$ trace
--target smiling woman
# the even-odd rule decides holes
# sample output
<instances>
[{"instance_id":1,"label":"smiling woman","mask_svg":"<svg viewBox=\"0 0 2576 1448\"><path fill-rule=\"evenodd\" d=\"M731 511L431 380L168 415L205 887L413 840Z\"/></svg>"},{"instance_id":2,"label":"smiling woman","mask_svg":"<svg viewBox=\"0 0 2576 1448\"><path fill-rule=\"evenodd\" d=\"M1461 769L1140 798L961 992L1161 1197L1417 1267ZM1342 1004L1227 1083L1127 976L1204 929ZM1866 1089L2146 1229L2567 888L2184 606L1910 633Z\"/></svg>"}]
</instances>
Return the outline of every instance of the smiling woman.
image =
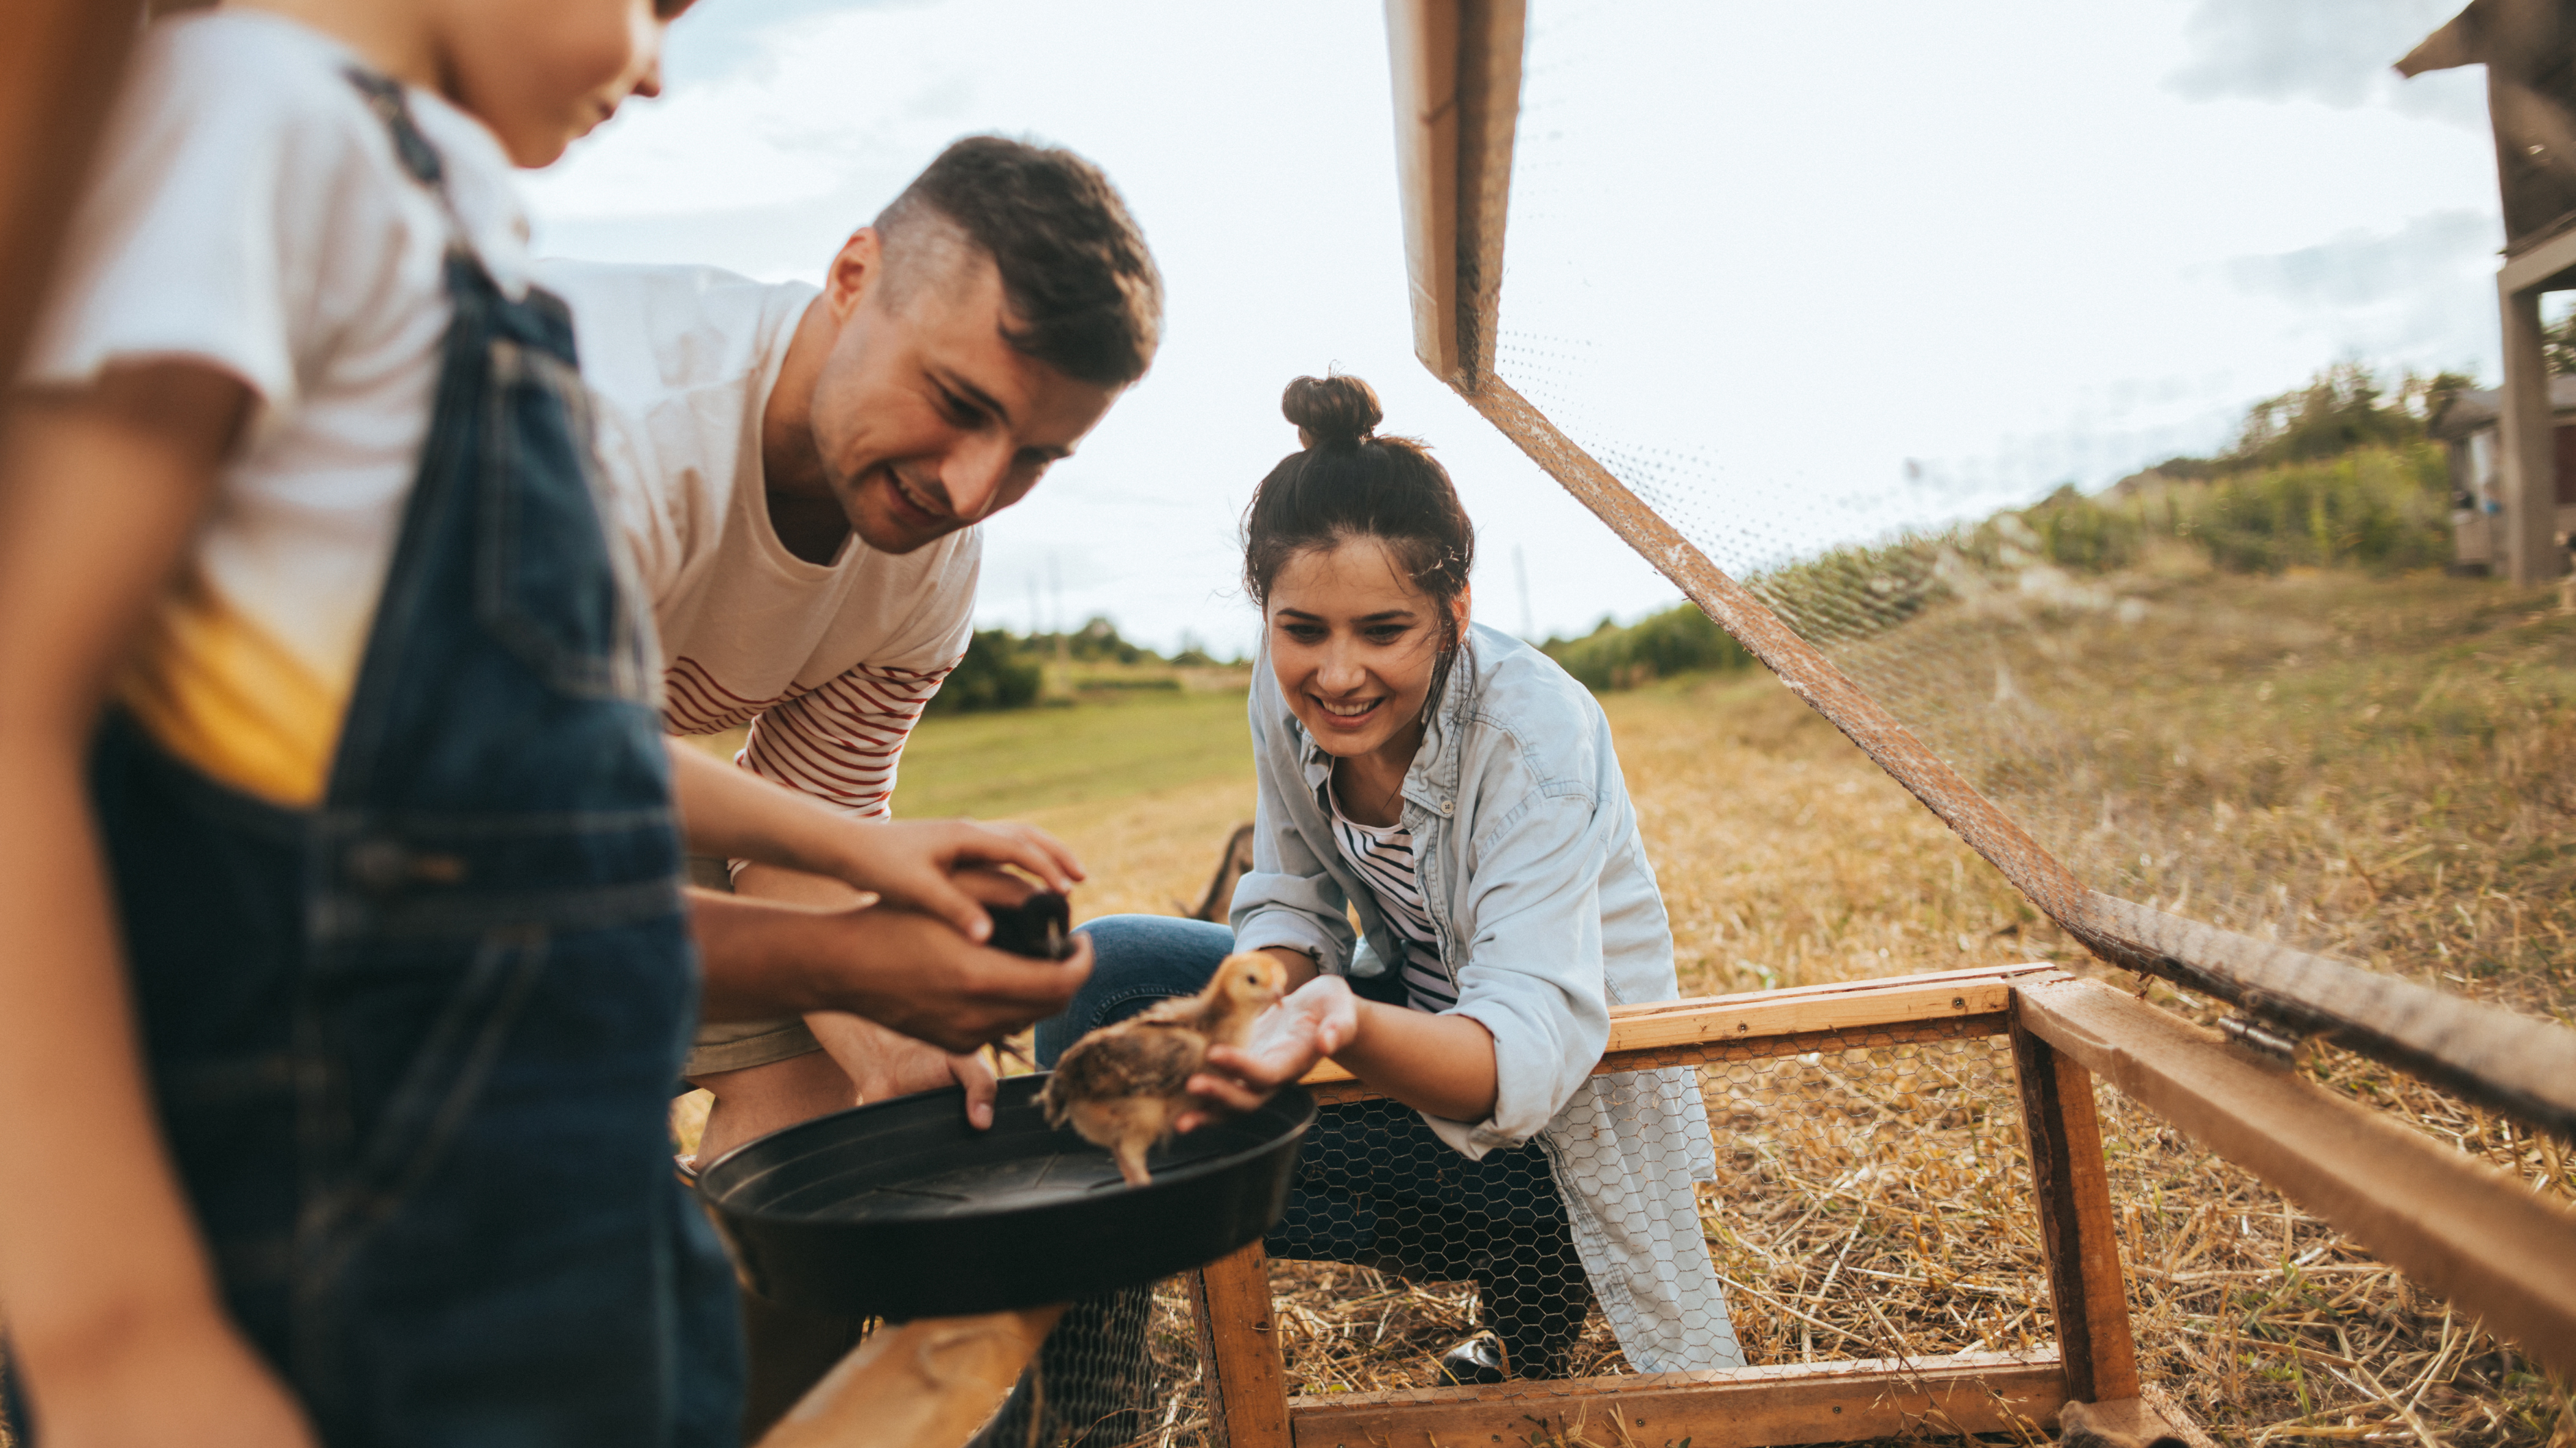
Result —
<instances>
[{"instance_id":1,"label":"smiling woman","mask_svg":"<svg viewBox=\"0 0 2576 1448\"><path fill-rule=\"evenodd\" d=\"M1417 440L1374 435L1383 413L1374 391L1358 377L1296 378L1285 391L1283 409L1305 449L1280 463L1261 484L1246 518L1245 585L1267 614L1265 643L1284 698L1321 746L1336 757L1335 783L1362 824L1392 825L1398 790L1421 740L1430 700L1437 696L1463 638L1469 611L1475 533L1445 472Z\"/></svg>"},{"instance_id":2,"label":"smiling woman","mask_svg":"<svg viewBox=\"0 0 2576 1448\"><path fill-rule=\"evenodd\" d=\"M1608 1035L1608 1006L1676 997L1672 936L1602 711L1580 684L1540 652L1468 619L1474 530L1445 471L1419 442L1374 436L1381 409L1365 382L1337 376L1292 382L1282 406L1305 446L1265 477L1245 519L1245 581L1265 628L1250 704L1259 800L1252 869L1235 890L1229 924L1129 915L1087 923L1098 965L1065 1014L1038 1027L1039 1063L1160 997L1195 993L1229 952L1269 952L1295 988L1239 1048L1213 1046L1188 1088L1214 1110L1249 1111L1328 1055L1382 1099L1325 1106L1280 1224L1264 1241L1271 1257L1365 1264L1421 1281L1473 1281L1490 1335L1455 1345L1441 1359L1453 1381L1561 1377L1596 1298L1631 1367L1643 1372L1709 1370L1743 1363L1698 1223L1694 1185L1715 1173L1704 1110L1684 1071L1590 1075Z\"/></svg>"}]
</instances>

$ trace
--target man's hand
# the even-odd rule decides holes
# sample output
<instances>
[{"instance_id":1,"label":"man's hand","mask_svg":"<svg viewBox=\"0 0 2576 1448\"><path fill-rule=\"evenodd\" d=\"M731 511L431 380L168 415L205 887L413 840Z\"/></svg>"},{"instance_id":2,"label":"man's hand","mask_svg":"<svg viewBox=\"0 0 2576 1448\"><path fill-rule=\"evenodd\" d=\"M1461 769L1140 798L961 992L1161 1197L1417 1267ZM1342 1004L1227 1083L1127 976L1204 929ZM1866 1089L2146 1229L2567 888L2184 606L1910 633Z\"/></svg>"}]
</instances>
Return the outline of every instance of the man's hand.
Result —
<instances>
[{"instance_id":1,"label":"man's hand","mask_svg":"<svg viewBox=\"0 0 2576 1448\"><path fill-rule=\"evenodd\" d=\"M1358 1036L1360 1003L1339 976L1319 975L1259 1016L1244 1047L1214 1046L1209 1050L1204 1068L1186 1083L1186 1089L1206 1106L1183 1113L1175 1122L1176 1129L1185 1132L1222 1117L1258 1110L1281 1086L1298 1081L1320 1061L1340 1051Z\"/></svg>"},{"instance_id":2,"label":"man's hand","mask_svg":"<svg viewBox=\"0 0 2576 1448\"><path fill-rule=\"evenodd\" d=\"M817 1013L807 1018L807 1025L836 1064L847 1074L860 1100L872 1102L958 1084L964 1088L969 1123L979 1130L991 1126L998 1080L980 1054L951 1054L858 1016L840 1013Z\"/></svg>"},{"instance_id":3,"label":"man's hand","mask_svg":"<svg viewBox=\"0 0 2576 1448\"><path fill-rule=\"evenodd\" d=\"M692 919L704 966L703 1015L708 1020L756 1020L826 1011L855 1013L947 1051L964 1053L1062 1011L1093 966L1088 936L1075 936L1075 953L1063 961L1033 960L973 944L944 922L910 911L878 907L823 912L704 891L691 891ZM968 888L1004 891L1006 884L986 885L967 872ZM994 871L994 879L1026 892L1026 884Z\"/></svg>"},{"instance_id":4,"label":"man's hand","mask_svg":"<svg viewBox=\"0 0 2576 1448\"><path fill-rule=\"evenodd\" d=\"M839 878L880 895L887 901L945 920L978 944L989 938L992 926L982 903L1015 903L1029 893L1025 886L1005 890L963 888L962 873L1000 874L982 867L1017 865L1058 893L1066 893L1085 875L1073 852L1041 828L1018 822L988 823L963 819L850 821L845 826L849 859Z\"/></svg>"},{"instance_id":5,"label":"man's hand","mask_svg":"<svg viewBox=\"0 0 2576 1448\"><path fill-rule=\"evenodd\" d=\"M988 938L991 926L977 895L959 886L959 873L998 866L1017 866L1061 894L1085 877L1079 861L1067 847L1043 830L1021 823L988 824L968 819L903 821L852 818L675 739L668 746L684 833L691 851L820 878L813 890L749 890L837 908L852 902L828 881L943 920L974 942Z\"/></svg>"},{"instance_id":6,"label":"man's hand","mask_svg":"<svg viewBox=\"0 0 2576 1448\"><path fill-rule=\"evenodd\" d=\"M840 984L848 993L847 1003L832 1007L857 1013L949 1052L964 1053L1017 1032L1063 1010L1094 965L1089 936L1077 935L1075 953L1060 962L1037 961L959 942L954 952L941 952L935 962L927 951L910 954L912 968L888 989L874 981L875 972L850 971ZM924 924L957 942L947 927L924 920ZM890 920L906 917L886 911Z\"/></svg>"}]
</instances>

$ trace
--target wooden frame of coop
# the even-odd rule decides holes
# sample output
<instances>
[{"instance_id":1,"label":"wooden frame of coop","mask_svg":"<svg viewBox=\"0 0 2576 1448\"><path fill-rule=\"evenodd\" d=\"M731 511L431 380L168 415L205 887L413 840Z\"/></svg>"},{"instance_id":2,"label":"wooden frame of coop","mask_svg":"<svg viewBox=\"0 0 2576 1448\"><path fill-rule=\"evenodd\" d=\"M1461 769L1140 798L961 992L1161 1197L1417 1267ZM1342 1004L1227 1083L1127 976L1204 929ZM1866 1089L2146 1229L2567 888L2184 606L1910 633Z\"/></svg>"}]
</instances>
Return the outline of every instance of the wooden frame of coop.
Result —
<instances>
[{"instance_id":1,"label":"wooden frame of coop","mask_svg":"<svg viewBox=\"0 0 2576 1448\"><path fill-rule=\"evenodd\" d=\"M2092 1085L2097 1075L2229 1160L2251 1171L2558 1371L2576 1370L2576 1216L2503 1173L2307 1081L2265 1050L2208 1031L2104 983L2029 964L1617 1008L1600 1073L1847 1049L1894 1028L1909 1042L2002 1035L2011 1043L2057 1330L2056 1350L1965 1354L1290 1398L1265 1257L1258 1243L1206 1268L1192 1283L1207 1378L1210 1440L1237 1448L1324 1448L1414 1442L1517 1443L1541 1425L1561 1433L1593 1425L1610 1441L1690 1441L1702 1448L1856 1440L1929 1427L1955 1434L2053 1428L2061 1405L2082 1401L2151 1438L2169 1427L2143 1399ZM1327 1104L1375 1094L1327 1064L1307 1084Z\"/></svg>"},{"instance_id":2,"label":"wooden frame of coop","mask_svg":"<svg viewBox=\"0 0 2576 1448\"><path fill-rule=\"evenodd\" d=\"M1929 1426L1960 1433L2051 1427L2067 1402L2095 1404L2094 1423L2151 1439L2170 1428L2142 1399L2092 1083L2096 1075L2558 1372L2576 1375L2576 1214L2499 1170L2314 1084L2291 1066L2298 1042L2313 1036L2362 1053L2576 1142L2576 1032L2095 892L1493 372L1501 268L1527 0L1386 0L1397 146L1416 347L1420 359L2095 955L2241 1009L2215 1034L2117 989L2042 966L1948 973L1616 1009L1600 1072L1840 1049L1892 1030L1910 1041L2005 1034L2011 1042L2058 1334L2056 1349L1290 1398L1261 1246L1207 1267L1194 1281L1213 1440L1239 1448L1517 1440L1594 1425L1619 1442L1690 1441L1702 1448L1855 1440ZM1329 1066L1308 1079L1326 1103L1373 1094Z\"/></svg>"}]
</instances>

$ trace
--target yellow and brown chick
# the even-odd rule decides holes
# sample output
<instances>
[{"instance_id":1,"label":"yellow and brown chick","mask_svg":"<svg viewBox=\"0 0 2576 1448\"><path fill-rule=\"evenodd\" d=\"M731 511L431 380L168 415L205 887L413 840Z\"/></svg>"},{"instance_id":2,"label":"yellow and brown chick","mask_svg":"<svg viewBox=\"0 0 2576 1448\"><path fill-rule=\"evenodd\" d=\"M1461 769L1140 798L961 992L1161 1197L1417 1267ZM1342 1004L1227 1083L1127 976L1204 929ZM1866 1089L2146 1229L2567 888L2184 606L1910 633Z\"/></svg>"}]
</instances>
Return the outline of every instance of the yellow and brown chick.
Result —
<instances>
[{"instance_id":1,"label":"yellow and brown chick","mask_svg":"<svg viewBox=\"0 0 2576 1448\"><path fill-rule=\"evenodd\" d=\"M1286 979L1282 965L1266 953L1228 955L1199 996L1165 1001L1132 1018L1090 1032L1064 1052L1040 1096L1050 1126L1071 1124L1082 1137L1111 1151L1125 1180L1133 1186L1149 1183L1145 1153L1171 1133L1171 1123L1193 1105L1185 1084L1201 1066L1211 1045L1243 1046L1256 1017L1280 998Z\"/></svg>"}]
</instances>

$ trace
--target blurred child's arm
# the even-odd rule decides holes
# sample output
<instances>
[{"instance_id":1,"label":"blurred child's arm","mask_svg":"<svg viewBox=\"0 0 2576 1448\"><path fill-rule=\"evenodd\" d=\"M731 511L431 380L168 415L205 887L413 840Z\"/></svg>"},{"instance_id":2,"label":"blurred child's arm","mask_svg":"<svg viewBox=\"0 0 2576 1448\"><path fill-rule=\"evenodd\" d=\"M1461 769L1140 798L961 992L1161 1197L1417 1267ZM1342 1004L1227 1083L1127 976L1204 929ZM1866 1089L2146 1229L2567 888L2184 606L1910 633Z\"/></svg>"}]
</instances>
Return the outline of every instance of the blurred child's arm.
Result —
<instances>
[{"instance_id":1,"label":"blurred child's arm","mask_svg":"<svg viewBox=\"0 0 2576 1448\"><path fill-rule=\"evenodd\" d=\"M1017 864L1060 893L1084 876L1073 854L1049 834L1030 825L956 820L897 821L853 818L675 739L671 741L675 793L689 847L695 853L739 859L819 878L802 889L765 889L756 893L818 905L847 905L848 896L829 887L832 880L943 919L976 942L988 936L991 924L982 906L951 879L959 869L977 865Z\"/></svg>"},{"instance_id":2,"label":"blurred child's arm","mask_svg":"<svg viewBox=\"0 0 2576 1448\"><path fill-rule=\"evenodd\" d=\"M248 407L247 388L214 368L176 362L115 368L84 390L18 395L0 426L0 821L0 1099L20 1105L0 1167L0 1292L16 1366L50 1442L135 1445L311 1443L299 1410L231 1325L153 1116L86 777L88 745L115 667L186 546Z\"/></svg>"}]
</instances>

